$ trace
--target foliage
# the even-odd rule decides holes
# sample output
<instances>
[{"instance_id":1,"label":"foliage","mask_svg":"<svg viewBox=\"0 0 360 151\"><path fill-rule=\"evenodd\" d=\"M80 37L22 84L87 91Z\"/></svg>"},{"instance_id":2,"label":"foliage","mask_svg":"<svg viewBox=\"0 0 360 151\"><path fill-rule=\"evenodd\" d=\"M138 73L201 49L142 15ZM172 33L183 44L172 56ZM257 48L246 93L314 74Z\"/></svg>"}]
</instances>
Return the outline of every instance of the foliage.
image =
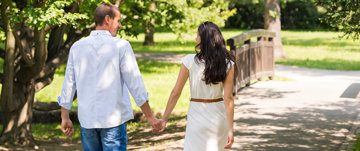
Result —
<instances>
[{"instance_id":1,"label":"foliage","mask_svg":"<svg viewBox=\"0 0 360 151\"><path fill-rule=\"evenodd\" d=\"M185 17L183 21L177 20L176 19L170 28L176 33L177 37L178 35L181 39L185 34L185 33L189 33L194 32L201 23L205 21L211 21L218 25L220 27L226 26L225 25L225 20L236 13L236 9L233 9L229 10L228 8L228 4L229 3L224 0L209 0L205 1L201 0L188 0L184 3L178 4Z\"/></svg>"},{"instance_id":2,"label":"foliage","mask_svg":"<svg viewBox=\"0 0 360 151\"><path fill-rule=\"evenodd\" d=\"M133 35L137 36L140 32L144 31L145 26L145 22L150 19L154 19L156 28L164 29L168 29L174 32L179 38L183 38L186 33L192 32L203 22L208 20L212 21L221 27L225 25L224 23L226 19L235 13L236 9L228 10L228 2L223 0L155 0L156 8L154 12L148 11L152 1L144 0L134 0L132 1L125 1L123 5L120 8L122 14L126 16L122 21L123 26L121 30L132 34L125 34L128 35Z\"/></svg>"},{"instance_id":3,"label":"foliage","mask_svg":"<svg viewBox=\"0 0 360 151\"><path fill-rule=\"evenodd\" d=\"M281 21L284 29L314 29L318 27L320 23L319 19L320 13L317 9L314 3L315 2L309 1L300 0L296 0L294 1L287 1L286 3L282 3L281 8L282 15L281 17Z\"/></svg>"},{"instance_id":4,"label":"foliage","mask_svg":"<svg viewBox=\"0 0 360 151\"><path fill-rule=\"evenodd\" d=\"M122 14L123 18L121 22L122 22L122 27L120 31L122 35L132 36L136 36L140 33L144 31L146 24L145 26L146 21L151 20L155 20L155 23L158 28L168 28L174 20L182 20L184 17L182 12L178 8L177 2L178 4L182 1L170 0L156 0L155 2L156 8L154 12L150 12L151 1L147 0L133 0L131 1L126 1L120 6L120 10Z\"/></svg>"},{"instance_id":5,"label":"foliage","mask_svg":"<svg viewBox=\"0 0 360 151\"><path fill-rule=\"evenodd\" d=\"M321 21L328 24L332 27L337 29L343 32L343 35L340 37L350 38L355 39L353 40L359 39L360 31L359 23L360 21L360 11L359 7L360 5L360 1L356 0L334 0L330 1L326 0L315 0L317 5L317 6L322 7L325 11L321 18Z\"/></svg>"},{"instance_id":6,"label":"foliage","mask_svg":"<svg viewBox=\"0 0 360 151\"><path fill-rule=\"evenodd\" d=\"M33 28L37 28L39 29L44 28L48 26L58 25L59 26L63 24L71 24L76 27L84 28L92 22L93 11L94 11L98 4L109 1L105 0L97 0L85 1L80 5L79 12L73 12L70 10L68 10L70 5L74 5L74 3L78 1L74 0L60 0L62 1L54 0L43 1L47 3L40 7L34 2L30 1L26 5L25 7L21 5L18 6L14 5L11 12L10 17L12 25L23 22L28 26Z\"/></svg>"},{"instance_id":7,"label":"foliage","mask_svg":"<svg viewBox=\"0 0 360 151\"><path fill-rule=\"evenodd\" d=\"M236 8L237 12L234 16L229 17L227 21L226 22L226 28L250 29L252 29L264 28L264 18L263 14L264 8L264 3L263 1L258 3L243 3L239 1L233 2L229 4L229 9L233 9Z\"/></svg>"}]
</instances>

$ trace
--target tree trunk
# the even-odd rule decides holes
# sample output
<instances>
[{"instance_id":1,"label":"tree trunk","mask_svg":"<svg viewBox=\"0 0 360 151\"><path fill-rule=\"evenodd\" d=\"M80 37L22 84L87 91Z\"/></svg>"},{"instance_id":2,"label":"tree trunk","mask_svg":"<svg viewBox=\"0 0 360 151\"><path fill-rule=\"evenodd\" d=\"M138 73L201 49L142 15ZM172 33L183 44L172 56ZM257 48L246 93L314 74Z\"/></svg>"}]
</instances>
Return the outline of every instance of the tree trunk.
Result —
<instances>
[{"instance_id":1,"label":"tree trunk","mask_svg":"<svg viewBox=\"0 0 360 151\"><path fill-rule=\"evenodd\" d=\"M154 38L155 26L155 22L153 18L153 17L153 16L149 18L151 19L146 20L145 25L145 39L143 45L146 46L154 46ZM149 11L153 14L155 10L155 2L156 1L152 0L150 6Z\"/></svg>"},{"instance_id":2,"label":"tree trunk","mask_svg":"<svg viewBox=\"0 0 360 151\"><path fill-rule=\"evenodd\" d=\"M33 80L29 80L31 81L26 83L20 83L13 80L15 75L14 70L16 46L15 38L12 31L9 18L7 16L9 15L3 15L4 23L6 27L6 38L5 50L6 48L4 63L4 81L2 86L1 95L1 106L3 122L3 130L0 136L0 144L6 144L21 145L34 146L35 142L30 129L31 125L32 113L32 108L35 89ZM2 14L8 11L4 8L5 2L2 8ZM11 2L8 3L11 4Z\"/></svg>"},{"instance_id":3,"label":"tree trunk","mask_svg":"<svg viewBox=\"0 0 360 151\"><path fill-rule=\"evenodd\" d=\"M32 110L34 94L35 94L35 89L33 80L28 83L22 83L14 82L14 87L13 96L10 101L18 103L16 104L12 104L15 110L9 111L6 109L2 108L3 124L3 130L0 139L0 143L2 144L26 146L36 146L31 130Z\"/></svg>"},{"instance_id":4,"label":"tree trunk","mask_svg":"<svg viewBox=\"0 0 360 151\"><path fill-rule=\"evenodd\" d=\"M283 49L281 38L281 31L280 12L280 0L266 0L265 3L264 22L265 29L272 31L276 33L276 37L274 39L274 53L275 51L274 57L278 59L283 59L288 57Z\"/></svg>"}]
</instances>

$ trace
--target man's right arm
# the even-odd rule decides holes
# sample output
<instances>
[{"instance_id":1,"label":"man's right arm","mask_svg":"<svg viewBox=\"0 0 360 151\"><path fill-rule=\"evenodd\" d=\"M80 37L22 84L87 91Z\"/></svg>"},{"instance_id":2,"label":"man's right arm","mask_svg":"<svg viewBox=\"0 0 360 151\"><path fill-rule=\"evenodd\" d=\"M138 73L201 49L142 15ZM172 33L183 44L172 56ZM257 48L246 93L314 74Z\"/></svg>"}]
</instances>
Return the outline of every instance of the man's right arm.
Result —
<instances>
[{"instance_id":1,"label":"man's right arm","mask_svg":"<svg viewBox=\"0 0 360 151\"><path fill-rule=\"evenodd\" d=\"M58 97L58 104L68 110L71 108L72 104L76 89L75 73L74 69L73 56L72 51L73 47L72 47L69 53L69 55L66 68L65 75L62 88L61 95L62 96Z\"/></svg>"},{"instance_id":2,"label":"man's right arm","mask_svg":"<svg viewBox=\"0 0 360 151\"><path fill-rule=\"evenodd\" d=\"M72 140L72 134L74 134L74 128L72 122L69 117L69 110L66 109L62 107L61 110L61 116L62 120L61 127L62 132L71 140Z\"/></svg>"},{"instance_id":3,"label":"man's right arm","mask_svg":"<svg viewBox=\"0 0 360 151\"><path fill-rule=\"evenodd\" d=\"M76 88L75 77L73 59L72 51L70 50L66 69L65 74L65 76L61 93L61 95L58 99L58 103L61 107L61 119L62 117L61 129L64 134L71 139L72 139L71 135L74 134L74 130L72 122L69 117L69 111L71 108Z\"/></svg>"}]
</instances>

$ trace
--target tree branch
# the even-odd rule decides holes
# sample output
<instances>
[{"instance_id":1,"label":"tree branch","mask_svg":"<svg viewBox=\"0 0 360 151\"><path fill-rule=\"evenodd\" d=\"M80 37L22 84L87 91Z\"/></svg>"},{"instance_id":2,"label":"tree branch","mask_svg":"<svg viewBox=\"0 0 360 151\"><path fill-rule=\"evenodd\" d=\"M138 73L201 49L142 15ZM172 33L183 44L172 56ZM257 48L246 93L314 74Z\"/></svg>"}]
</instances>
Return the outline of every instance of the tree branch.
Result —
<instances>
[{"instance_id":1,"label":"tree branch","mask_svg":"<svg viewBox=\"0 0 360 151\"><path fill-rule=\"evenodd\" d=\"M60 49L63 44L64 40L64 35L66 27L66 25L61 25L60 27L58 26L55 27L51 30L49 38L47 47L48 51L48 60L51 60L53 58L58 54L61 49Z\"/></svg>"},{"instance_id":2,"label":"tree branch","mask_svg":"<svg viewBox=\"0 0 360 151\"><path fill-rule=\"evenodd\" d=\"M45 87L46 86L50 84L53 80L53 75L55 74L50 74L46 77L44 77L40 79L37 79L35 83L35 93L39 91Z\"/></svg>"},{"instance_id":3,"label":"tree branch","mask_svg":"<svg viewBox=\"0 0 360 151\"><path fill-rule=\"evenodd\" d=\"M35 29L34 33L35 43L35 54L34 58L36 61L34 65L30 67L22 67L18 73L16 75L15 81L24 82L22 83L27 82L36 76L37 76L44 66L46 61L47 53L46 43L45 38L45 33L44 29L39 29L41 30Z\"/></svg>"},{"instance_id":4,"label":"tree branch","mask_svg":"<svg viewBox=\"0 0 360 151\"><path fill-rule=\"evenodd\" d=\"M56 110L61 108L58 104L57 102L43 102L39 101L36 99L34 100L33 109L40 111L49 111Z\"/></svg>"},{"instance_id":5,"label":"tree branch","mask_svg":"<svg viewBox=\"0 0 360 151\"><path fill-rule=\"evenodd\" d=\"M16 44L18 47L23 60L27 63L27 65L31 66L34 65L35 61L33 57L32 59L31 53L26 53L23 45L17 33L15 32L17 31L13 31L13 32L15 39Z\"/></svg>"},{"instance_id":6,"label":"tree branch","mask_svg":"<svg viewBox=\"0 0 360 151\"><path fill-rule=\"evenodd\" d=\"M85 36L90 35L88 34L92 31L91 30L95 29L96 26L94 22L93 24L92 24L85 29L81 31L82 30L78 30L71 28L69 33L68 34L68 38L65 42L64 46L70 48L71 45L78 40Z\"/></svg>"}]
</instances>

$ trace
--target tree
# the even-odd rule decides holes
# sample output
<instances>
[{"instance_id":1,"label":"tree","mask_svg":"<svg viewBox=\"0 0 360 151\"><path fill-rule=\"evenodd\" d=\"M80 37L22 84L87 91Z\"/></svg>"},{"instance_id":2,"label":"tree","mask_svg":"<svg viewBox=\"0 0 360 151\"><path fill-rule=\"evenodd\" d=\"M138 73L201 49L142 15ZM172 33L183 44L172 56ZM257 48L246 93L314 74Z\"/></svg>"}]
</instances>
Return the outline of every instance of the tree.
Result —
<instances>
[{"instance_id":1,"label":"tree","mask_svg":"<svg viewBox=\"0 0 360 151\"><path fill-rule=\"evenodd\" d=\"M321 21L342 32L344 34L340 37L351 38L355 40L359 39L360 31L359 23L360 21L360 11L359 7L360 5L360 1L356 0L334 0L330 1L326 0L315 0L316 5L321 7L325 12L323 14L320 19Z\"/></svg>"},{"instance_id":2,"label":"tree","mask_svg":"<svg viewBox=\"0 0 360 151\"><path fill-rule=\"evenodd\" d=\"M265 4L264 21L264 28L268 30L272 31L276 33L276 37L274 39L274 46L275 58L287 58L285 51L283 50L281 38L281 31L280 12L280 0L265 0Z\"/></svg>"},{"instance_id":3,"label":"tree","mask_svg":"<svg viewBox=\"0 0 360 151\"><path fill-rule=\"evenodd\" d=\"M155 21L153 17L151 17L145 21L145 37L143 45L153 46L154 44L154 39L155 25ZM154 14L155 10L155 2L156 1L152 0L150 2L149 12L150 14Z\"/></svg>"},{"instance_id":4,"label":"tree","mask_svg":"<svg viewBox=\"0 0 360 151\"><path fill-rule=\"evenodd\" d=\"M123 5L120 8L121 12L127 16L122 21L124 31L127 31L133 35L139 34L139 31L145 31L144 45L154 45L154 38L155 28L158 28L172 31L178 35L180 39L183 34L194 31L200 24L200 23L208 20L212 21L220 26L224 26L224 23L227 18L236 13L236 9L230 10L228 8L228 4L227 0L158 0L135 0L131 1L125 1Z\"/></svg>"},{"instance_id":5,"label":"tree","mask_svg":"<svg viewBox=\"0 0 360 151\"><path fill-rule=\"evenodd\" d=\"M1 98L1 107L3 119L3 130L1 133L0 144L6 143L17 145L27 145L34 146L35 144L31 131L32 109L34 105L34 94L52 82L56 68L67 60L69 50L71 45L76 41L89 34L94 27L92 23L92 16L94 9L103 1L87 1L65 0L60 1L54 0L45 0L41 1L35 0L21 0L17 1L5 0L0 2L1 8L1 25L0 32L4 32L6 37L5 44L5 49L0 49L2 55L0 57L4 59L4 69L0 77L2 85Z\"/></svg>"}]
</instances>

